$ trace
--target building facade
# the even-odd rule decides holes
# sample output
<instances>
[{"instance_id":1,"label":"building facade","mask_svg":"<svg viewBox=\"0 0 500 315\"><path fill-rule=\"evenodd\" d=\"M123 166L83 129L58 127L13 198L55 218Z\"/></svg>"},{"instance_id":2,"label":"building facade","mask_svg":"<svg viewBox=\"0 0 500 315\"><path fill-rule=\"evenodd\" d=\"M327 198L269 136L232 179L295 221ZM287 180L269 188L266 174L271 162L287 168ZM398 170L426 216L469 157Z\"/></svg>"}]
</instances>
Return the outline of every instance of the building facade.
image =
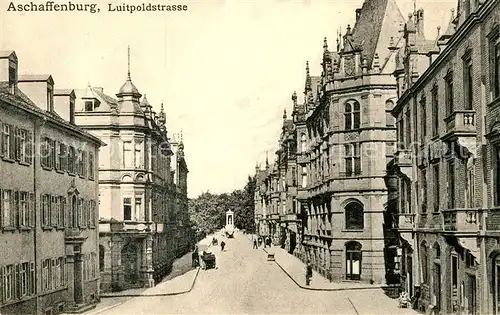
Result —
<instances>
[{"instance_id":1,"label":"building facade","mask_svg":"<svg viewBox=\"0 0 500 315\"><path fill-rule=\"evenodd\" d=\"M188 251L190 243L187 220L187 167L184 158L184 146L182 142L177 143L174 151L167 135L166 116L162 104L160 113L156 114L145 96L143 97L131 81L130 70L127 79L114 98L103 93L102 88L89 86L85 89L77 90L76 113L75 118L77 124L102 140L107 146L101 149L99 163L99 200L101 209L99 223L99 261L101 280L101 288L106 291L120 290L133 287L150 287L170 272L173 260Z\"/></svg>"},{"instance_id":2,"label":"building facade","mask_svg":"<svg viewBox=\"0 0 500 315\"><path fill-rule=\"evenodd\" d=\"M262 196L269 196L271 219L279 213L294 213L301 231L292 235L299 236L296 248L296 255L311 262L316 270L333 281L351 280L375 283L386 283L386 257L385 207L387 200L387 189L384 181L387 161L392 158L396 137L395 121L391 114L396 100L396 82L393 76L396 65L397 43L403 40L398 26L405 22L394 0L366 0L361 8L356 11L356 22L353 28L348 26L345 34L338 37L336 51L330 51L325 38L323 50L322 71L321 76L311 76L307 64L303 105L298 105L294 95L292 118L293 134L296 151L288 149L290 160L284 159L283 137L278 154L278 163L267 176L269 195L258 193ZM274 210L273 195L283 208L283 212ZM296 185L287 190L280 183L292 182L296 177ZM269 209L268 204L257 209L261 212ZM295 178L289 173L289 169L297 173ZM266 200L256 196L256 202Z\"/></svg>"},{"instance_id":3,"label":"building facade","mask_svg":"<svg viewBox=\"0 0 500 315\"><path fill-rule=\"evenodd\" d=\"M397 120L398 147L394 160L388 164L387 185L393 196L388 212L392 213L392 227L398 232L399 242L396 260L402 288L412 296L416 308L424 312L432 310L436 313L457 314L499 314L500 310L499 223L499 143L500 52L500 9L498 1L472 1L460 1L446 30L433 40L426 40L423 34L423 10L418 10L411 15L404 28L404 40L398 53L398 69L394 74L398 82L399 99L393 113Z\"/></svg>"},{"instance_id":4,"label":"building facade","mask_svg":"<svg viewBox=\"0 0 500 315\"><path fill-rule=\"evenodd\" d=\"M82 311L99 301L98 244L98 179L97 164L99 149L103 142L74 125L74 111L75 93L71 90L56 90L51 75L18 75L18 60L14 51L0 52L0 184L1 233L0 238L0 314L58 314L62 312Z\"/></svg>"}]
</instances>

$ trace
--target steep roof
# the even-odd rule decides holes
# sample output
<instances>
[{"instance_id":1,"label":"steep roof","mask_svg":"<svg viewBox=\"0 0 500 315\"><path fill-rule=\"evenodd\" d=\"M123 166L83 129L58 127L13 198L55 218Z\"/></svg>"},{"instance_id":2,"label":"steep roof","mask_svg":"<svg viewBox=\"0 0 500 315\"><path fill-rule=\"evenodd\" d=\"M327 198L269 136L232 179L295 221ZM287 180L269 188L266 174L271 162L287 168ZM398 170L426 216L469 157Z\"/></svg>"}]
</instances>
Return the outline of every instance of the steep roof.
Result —
<instances>
[{"instance_id":1,"label":"steep roof","mask_svg":"<svg viewBox=\"0 0 500 315\"><path fill-rule=\"evenodd\" d=\"M390 37L394 37L396 43L402 35L400 32L401 26L405 22L403 16L394 0L365 0L359 14L359 17L354 27L352 37L357 46L363 49L363 53L368 62L369 69L372 67L373 60L375 53L378 53L380 64L384 65L390 53L388 49L390 42Z\"/></svg>"}]
</instances>

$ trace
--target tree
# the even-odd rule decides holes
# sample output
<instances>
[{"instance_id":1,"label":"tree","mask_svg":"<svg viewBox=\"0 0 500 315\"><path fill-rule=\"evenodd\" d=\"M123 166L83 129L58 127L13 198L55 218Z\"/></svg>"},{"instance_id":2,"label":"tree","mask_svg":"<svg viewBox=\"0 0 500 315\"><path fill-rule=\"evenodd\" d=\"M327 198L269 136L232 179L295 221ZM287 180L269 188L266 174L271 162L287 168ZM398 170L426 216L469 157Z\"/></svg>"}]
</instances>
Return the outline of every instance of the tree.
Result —
<instances>
[{"instance_id":1,"label":"tree","mask_svg":"<svg viewBox=\"0 0 500 315\"><path fill-rule=\"evenodd\" d=\"M207 192L203 193L195 199L189 199L189 210L190 220L198 240L213 232L222 228L225 224L225 215L226 211L230 210L234 211L235 217L235 226L240 229L243 229L249 232L255 232L254 209L254 195L256 182L254 177L249 176L248 181L244 188L236 190L230 193L225 193L217 195Z\"/></svg>"}]
</instances>

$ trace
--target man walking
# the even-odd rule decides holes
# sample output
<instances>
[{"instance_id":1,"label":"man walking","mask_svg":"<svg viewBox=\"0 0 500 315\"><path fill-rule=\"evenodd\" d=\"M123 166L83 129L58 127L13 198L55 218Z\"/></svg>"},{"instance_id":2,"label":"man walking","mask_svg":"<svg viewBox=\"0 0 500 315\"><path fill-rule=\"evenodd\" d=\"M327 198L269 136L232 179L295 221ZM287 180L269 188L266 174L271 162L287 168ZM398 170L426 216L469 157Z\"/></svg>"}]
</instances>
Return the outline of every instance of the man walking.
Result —
<instances>
[{"instance_id":1,"label":"man walking","mask_svg":"<svg viewBox=\"0 0 500 315\"><path fill-rule=\"evenodd\" d=\"M253 249L258 249L257 243L257 239L254 238L253 243Z\"/></svg>"},{"instance_id":2,"label":"man walking","mask_svg":"<svg viewBox=\"0 0 500 315\"><path fill-rule=\"evenodd\" d=\"M223 240L220 244L221 246L221 251L224 251L225 243Z\"/></svg>"}]
</instances>

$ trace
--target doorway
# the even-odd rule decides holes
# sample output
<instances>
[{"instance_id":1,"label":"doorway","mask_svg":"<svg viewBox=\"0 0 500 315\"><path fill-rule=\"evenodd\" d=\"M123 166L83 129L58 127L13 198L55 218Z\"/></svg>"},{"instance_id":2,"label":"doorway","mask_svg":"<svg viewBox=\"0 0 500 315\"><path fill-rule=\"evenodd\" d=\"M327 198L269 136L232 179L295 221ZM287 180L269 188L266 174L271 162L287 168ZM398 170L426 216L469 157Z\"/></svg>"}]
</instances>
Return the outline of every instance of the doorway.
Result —
<instances>
[{"instance_id":1,"label":"doorway","mask_svg":"<svg viewBox=\"0 0 500 315\"><path fill-rule=\"evenodd\" d=\"M361 271L362 255L361 249L362 247L360 243L354 241L346 244L346 280L360 280Z\"/></svg>"},{"instance_id":2,"label":"doorway","mask_svg":"<svg viewBox=\"0 0 500 315\"><path fill-rule=\"evenodd\" d=\"M434 266L433 285L433 293L435 297L435 308L436 314L440 312L441 308L441 266L439 263L435 263Z\"/></svg>"},{"instance_id":3,"label":"doorway","mask_svg":"<svg viewBox=\"0 0 500 315\"><path fill-rule=\"evenodd\" d=\"M122 250L121 253L124 275L124 280L126 283L133 284L137 283L138 279L138 254L137 245L128 243Z\"/></svg>"}]
</instances>

